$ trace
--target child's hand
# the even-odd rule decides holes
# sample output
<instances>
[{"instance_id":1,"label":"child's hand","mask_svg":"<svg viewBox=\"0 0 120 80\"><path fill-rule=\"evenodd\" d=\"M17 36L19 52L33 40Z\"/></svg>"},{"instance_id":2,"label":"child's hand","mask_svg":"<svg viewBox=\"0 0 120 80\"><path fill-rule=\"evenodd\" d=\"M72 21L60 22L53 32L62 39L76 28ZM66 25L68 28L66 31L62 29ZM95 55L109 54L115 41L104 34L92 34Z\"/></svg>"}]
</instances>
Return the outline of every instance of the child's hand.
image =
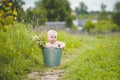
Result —
<instances>
[{"instance_id":1,"label":"child's hand","mask_svg":"<svg viewBox=\"0 0 120 80\"><path fill-rule=\"evenodd\" d=\"M57 42L58 46L58 48L64 48L65 47L65 43L61 42Z\"/></svg>"}]
</instances>

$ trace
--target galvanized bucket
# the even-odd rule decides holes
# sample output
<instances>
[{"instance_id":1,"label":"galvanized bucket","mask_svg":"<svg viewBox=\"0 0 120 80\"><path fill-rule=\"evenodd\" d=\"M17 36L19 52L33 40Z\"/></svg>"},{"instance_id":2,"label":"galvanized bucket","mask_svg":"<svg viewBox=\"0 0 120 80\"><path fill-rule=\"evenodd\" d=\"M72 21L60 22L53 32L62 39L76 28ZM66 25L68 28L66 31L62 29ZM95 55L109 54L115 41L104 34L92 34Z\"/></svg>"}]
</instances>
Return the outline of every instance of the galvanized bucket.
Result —
<instances>
[{"instance_id":1,"label":"galvanized bucket","mask_svg":"<svg viewBox=\"0 0 120 80\"><path fill-rule=\"evenodd\" d=\"M61 61L62 49L60 48L43 48L42 51L43 58L44 60L44 64L47 66L53 67L54 66L59 66Z\"/></svg>"}]
</instances>

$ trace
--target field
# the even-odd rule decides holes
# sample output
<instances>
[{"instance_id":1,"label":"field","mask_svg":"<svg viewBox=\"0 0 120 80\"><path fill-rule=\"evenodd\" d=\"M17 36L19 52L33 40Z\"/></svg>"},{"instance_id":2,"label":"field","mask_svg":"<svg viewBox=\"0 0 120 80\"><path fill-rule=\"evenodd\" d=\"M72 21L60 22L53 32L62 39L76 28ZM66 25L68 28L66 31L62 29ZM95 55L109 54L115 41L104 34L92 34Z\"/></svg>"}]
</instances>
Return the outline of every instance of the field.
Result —
<instances>
[{"instance_id":1,"label":"field","mask_svg":"<svg viewBox=\"0 0 120 80\"><path fill-rule=\"evenodd\" d=\"M119 63L120 57L120 37L118 36L99 35L95 36L80 36L76 38L79 39L79 43L81 43L75 52L71 52L76 55L71 58L70 58L69 62L68 62L63 66L65 67L64 69L66 72L64 78L60 80L119 80L120 78L120 61Z\"/></svg>"},{"instance_id":2,"label":"field","mask_svg":"<svg viewBox=\"0 0 120 80\"><path fill-rule=\"evenodd\" d=\"M8 31L9 32L0 31L0 62L0 80L23 80L27 78L28 74L38 71L41 75L45 72L50 69L54 70L58 69L64 71L64 73L59 80L119 80L120 78L119 76L120 72L120 34L114 35L106 35L108 34L102 35L79 35L69 34L62 31L58 31L58 40L62 41L66 43L66 47L63 51L62 58L62 62L60 66L59 67L51 68L44 66L40 47L39 46L36 42L38 41L32 37L37 34L39 37L39 39L44 38L45 42L47 41L46 36L46 32L37 33L32 30L28 24L29 28L26 26L22 24L17 24L15 25L10 27Z\"/></svg>"}]
</instances>

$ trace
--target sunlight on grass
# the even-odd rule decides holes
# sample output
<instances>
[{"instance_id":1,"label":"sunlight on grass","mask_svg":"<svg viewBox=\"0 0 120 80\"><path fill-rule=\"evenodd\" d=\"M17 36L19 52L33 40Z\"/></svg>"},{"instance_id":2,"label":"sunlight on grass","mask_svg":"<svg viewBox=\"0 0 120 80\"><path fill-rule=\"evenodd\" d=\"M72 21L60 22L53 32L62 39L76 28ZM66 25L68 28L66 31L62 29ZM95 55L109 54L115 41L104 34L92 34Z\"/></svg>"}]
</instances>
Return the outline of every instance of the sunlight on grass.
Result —
<instances>
[{"instance_id":1,"label":"sunlight on grass","mask_svg":"<svg viewBox=\"0 0 120 80\"><path fill-rule=\"evenodd\" d=\"M63 62L59 67L51 68L54 69L62 69L65 71L65 75L63 76L62 80L119 80L119 76L120 68L119 69L120 64L119 60L120 54L120 37L118 36L99 35L95 36L85 35L80 35L68 34L62 31L57 31L58 33L58 40L66 43L66 47L63 49L63 53L67 53L62 55L62 62ZM41 39L45 40L46 43L47 41L47 32L43 31L44 32L38 33L34 32L30 26L31 25L26 26L22 24L17 24L9 28L8 32L3 32L5 31L0 30L0 62L1 60L0 67L0 79L5 80L17 80L26 78L26 75L31 72L36 71L36 70L41 72L42 73L48 69L43 63L43 60L41 52L39 45L35 39L33 39L33 36L38 35L40 40Z\"/></svg>"},{"instance_id":2,"label":"sunlight on grass","mask_svg":"<svg viewBox=\"0 0 120 80\"><path fill-rule=\"evenodd\" d=\"M70 60L71 61L66 64L67 67L65 68L66 72L65 77L64 75L64 80L119 80L119 74L120 70L119 67L120 63L119 61L120 53L119 55L120 51L120 44L119 42L120 38L116 36L116 37L105 36L101 37L101 38L97 36L98 37L92 37L92 39L90 38L83 40L82 44L84 48L79 49L84 52L80 52L82 53L80 54L75 58Z\"/></svg>"}]
</instances>

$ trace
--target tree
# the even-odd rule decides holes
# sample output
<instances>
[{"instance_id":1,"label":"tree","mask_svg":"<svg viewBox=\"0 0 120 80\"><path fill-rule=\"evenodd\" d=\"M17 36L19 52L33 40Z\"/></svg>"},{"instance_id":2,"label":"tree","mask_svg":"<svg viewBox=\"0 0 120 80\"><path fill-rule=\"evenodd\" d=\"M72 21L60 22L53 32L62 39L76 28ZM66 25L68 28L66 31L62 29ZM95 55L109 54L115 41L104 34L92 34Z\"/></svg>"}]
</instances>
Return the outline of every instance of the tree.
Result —
<instances>
[{"instance_id":1,"label":"tree","mask_svg":"<svg viewBox=\"0 0 120 80\"><path fill-rule=\"evenodd\" d=\"M101 6L102 13L103 12L107 11L106 10L106 5L102 3Z\"/></svg>"},{"instance_id":2,"label":"tree","mask_svg":"<svg viewBox=\"0 0 120 80\"><path fill-rule=\"evenodd\" d=\"M23 0L17 0L19 1L15 0L1 0L0 3L0 29L2 29L3 28L6 32L7 30L9 25L12 24L19 19L20 15L19 17L20 11L21 8L22 10L21 6L25 3L21 1Z\"/></svg>"},{"instance_id":3,"label":"tree","mask_svg":"<svg viewBox=\"0 0 120 80\"><path fill-rule=\"evenodd\" d=\"M73 16L72 18L71 11L73 10L71 10L69 2L66 0L58 0L60 1L56 0L42 0L41 3L41 5L40 6L45 9L46 13L47 20L50 21L66 21L68 27L71 27L72 26L72 22Z\"/></svg>"},{"instance_id":4,"label":"tree","mask_svg":"<svg viewBox=\"0 0 120 80\"><path fill-rule=\"evenodd\" d=\"M116 3L114 9L114 11L112 15L112 21L118 25L120 30L120 1L119 1L117 2Z\"/></svg>"},{"instance_id":5,"label":"tree","mask_svg":"<svg viewBox=\"0 0 120 80\"><path fill-rule=\"evenodd\" d=\"M107 5L106 7L106 5L102 3L101 6L101 11L98 16L100 16L98 18L99 20L103 20L108 19L108 14L106 10Z\"/></svg>"},{"instance_id":6,"label":"tree","mask_svg":"<svg viewBox=\"0 0 120 80\"><path fill-rule=\"evenodd\" d=\"M41 0L35 2L35 7L33 12L34 16L36 19L36 24L38 25L42 25L47 21L46 14L47 13L45 9L43 8L45 7L41 7L42 3Z\"/></svg>"},{"instance_id":7,"label":"tree","mask_svg":"<svg viewBox=\"0 0 120 80\"><path fill-rule=\"evenodd\" d=\"M2 18L5 18L9 16L13 16L16 21L17 18L21 18L20 17L19 15L21 14L21 11L23 11L22 5L26 4L21 0L3 0L1 1L0 10L4 12L4 16L3 14L4 17Z\"/></svg>"},{"instance_id":8,"label":"tree","mask_svg":"<svg viewBox=\"0 0 120 80\"><path fill-rule=\"evenodd\" d=\"M34 21L33 18L33 9L32 8L28 8L25 13L26 13L24 17L24 22L28 23L28 22L32 24L31 20L32 21Z\"/></svg>"},{"instance_id":9,"label":"tree","mask_svg":"<svg viewBox=\"0 0 120 80\"><path fill-rule=\"evenodd\" d=\"M75 12L76 10L77 14L87 14L88 13L87 10L87 6L82 2L80 2L79 5L79 7L76 7Z\"/></svg>"},{"instance_id":10,"label":"tree","mask_svg":"<svg viewBox=\"0 0 120 80\"><path fill-rule=\"evenodd\" d=\"M84 25L83 27L85 31L86 30L88 32L92 31L93 30L95 26L94 23L93 24L91 20L88 20Z\"/></svg>"},{"instance_id":11,"label":"tree","mask_svg":"<svg viewBox=\"0 0 120 80\"><path fill-rule=\"evenodd\" d=\"M24 11L22 7L24 4L25 6L25 2L22 0L14 0L14 3L16 7L18 14L17 18L19 19L17 19L20 23L23 19L22 15L24 15Z\"/></svg>"},{"instance_id":12,"label":"tree","mask_svg":"<svg viewBox=\"0 0 120 80\"><path fill-rule=\"evenodd\" d=\"M23 22L28 24L29 22L32 26L33 24L33 27L41 25L45 25L44 24L47 20L46 16L46 12L44 8L42 7L41 6L41 0L35 2L35 7L29 7L26 11L22 13L21 17L23 21Z\"/></svg>"},{"instance_id":13,"label":"tree","mask_svg":"<svg viewBox=\"0 0 120 80\"><path fill-rule=\"evenodd\" d=\"M24 17L24 21L25 23L29 23L33 25L34 28L36 25L43 25L46 20L47 22L45 9L39 8L28 8L25 13L26 13Z\"/></svg>"}]
</instances>

